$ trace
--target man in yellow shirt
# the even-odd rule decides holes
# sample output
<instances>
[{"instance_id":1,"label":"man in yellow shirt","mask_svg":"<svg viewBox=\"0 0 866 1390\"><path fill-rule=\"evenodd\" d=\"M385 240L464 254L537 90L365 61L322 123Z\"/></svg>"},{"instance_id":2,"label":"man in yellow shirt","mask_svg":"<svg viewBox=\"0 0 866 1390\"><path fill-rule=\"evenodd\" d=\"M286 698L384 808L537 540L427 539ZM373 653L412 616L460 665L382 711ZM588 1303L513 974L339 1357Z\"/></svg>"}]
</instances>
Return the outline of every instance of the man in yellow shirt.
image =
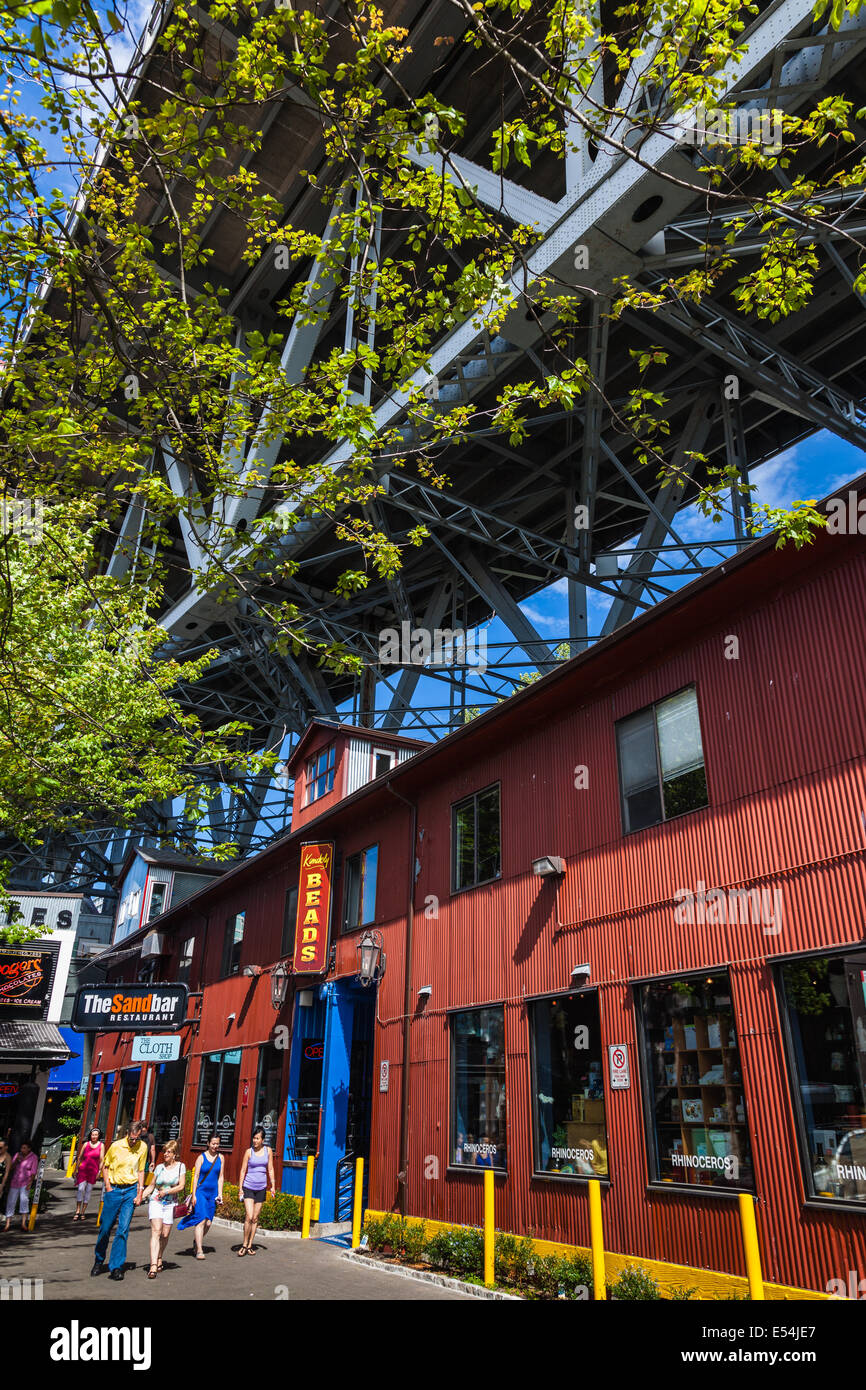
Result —
<instances>
[{"instance_id":1,"label":"man in yellow shirt","mask_svg":"<svg viewBox=\"0 0 866 1390\"><path fill-rule=\"evenodd\" d=\"M116 1141L107 1149L103 1164L103 1212L100 1233L97 1241L91 1275L97 1275L102 1272L113 1227L117 1222L117 1232L113 1241L109 1261L109 1278L119 1281L124 1277L128 1233L134 1209L141 1204L147 1156L147 1147L141 1136L143 1126L138 1120L128 1126L126 1137Z\"/></svg>"}]
</instances>

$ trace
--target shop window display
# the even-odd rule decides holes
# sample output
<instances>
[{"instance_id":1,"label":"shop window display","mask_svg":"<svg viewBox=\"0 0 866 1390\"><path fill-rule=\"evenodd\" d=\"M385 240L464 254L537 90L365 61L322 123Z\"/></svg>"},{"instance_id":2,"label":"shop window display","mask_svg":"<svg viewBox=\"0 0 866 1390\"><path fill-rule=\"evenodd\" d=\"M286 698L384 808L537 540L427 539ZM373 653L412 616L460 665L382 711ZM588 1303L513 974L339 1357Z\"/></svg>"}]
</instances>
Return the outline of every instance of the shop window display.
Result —
<instances>
[{"instance_id":1,"label":"shop window display","mask_svg":"<svg viewBox=\"0 0 866 1390\"><path fill-rule=\"evenodd\" d=\"M596 991L584 991L574 995L533 1001L529 1006L532 1046L534 1171L584 1177L607 1177L608 1165L602 1052L598 998Z\"/></svg>"},{"instance_id":2,"label":"shop window display","mask_svg":"<svg viewBox=\"0 0 866 1390\"><path fill-rule=\"evenodd\" d=\"M781 975L794 1089L798 1096L802 1149L806 1162L807 1187L814 1198L843 1200L866 1204L866 953L834 957L820 956L783 965Z\"/></svg>"},{"instance_id":3,"label":"shop window display","mask_svg":"<svg viewBox=\"0 0 866 1390\"><path fill-rule=\"evenodd\" d=\"M725 971L718 971L704 976L652 982L638 987L639 1014L643 1033L651 1174L654 1181L727 1190L753 1187L753 1171L740 1057L735 1028L729 976Z\"/></svg>"}]
</instances>

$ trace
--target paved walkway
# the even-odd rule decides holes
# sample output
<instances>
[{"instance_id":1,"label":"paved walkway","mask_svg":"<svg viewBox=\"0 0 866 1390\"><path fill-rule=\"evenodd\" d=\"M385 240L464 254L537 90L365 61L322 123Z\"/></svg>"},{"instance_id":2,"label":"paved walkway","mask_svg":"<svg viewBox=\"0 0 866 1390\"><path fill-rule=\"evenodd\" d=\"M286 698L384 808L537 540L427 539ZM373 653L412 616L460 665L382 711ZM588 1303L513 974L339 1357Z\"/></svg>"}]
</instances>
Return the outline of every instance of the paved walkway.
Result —
<instances>
[{"instance_id":1,"label":"paved walkway","mask_svg":"<svg viewBox=\"0 0 866 1390\"><path fill-rule=\"evenodd\" d=\"M98 1277L91 1277L98 1203L94 1200L85 1223L73 1223L75 1189L60 1172L46 1172L51 1200L31 1235L13 1227L5 1236L0 1229L0 1278L41 1279L43 1300L132 1301L149 1298L158 1301L241 1300L314 1300L463 1301L470 1296L367 1269L354 1268L342 1255L346 1242L270 1237L261 1231L256 1238L257 1255L239 1260L240 1232L212 1226L204 1242L205 1261L195 1260L191 1231L171 1233L162 1274L148 1281L150 1228L145 1204L135 1213L130 1231L124 1281L109 1281L107 1268Z\"/></svg>"}]
</instances>

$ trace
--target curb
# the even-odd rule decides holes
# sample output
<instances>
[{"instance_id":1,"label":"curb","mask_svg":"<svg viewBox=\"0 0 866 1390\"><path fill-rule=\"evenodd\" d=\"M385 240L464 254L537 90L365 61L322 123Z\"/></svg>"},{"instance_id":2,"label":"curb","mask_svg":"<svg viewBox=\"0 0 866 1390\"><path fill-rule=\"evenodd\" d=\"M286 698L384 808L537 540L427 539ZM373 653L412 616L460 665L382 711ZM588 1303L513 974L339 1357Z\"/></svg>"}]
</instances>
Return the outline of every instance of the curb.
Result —
<instances>
[{"instance_id":1,"label":"curb","mask_svg":"<svg viewBox=\"0 0 866 1390\"><path fill-rule=\"evenodd\" d=\"M340 1257L361 1264L367 1267L398 1276L436 1285L443 1288L450 1289L484 1300L507 1301L525 1301L518 1296L468 1283L447 1275L413 1269L405 1266L385 1264L357 1251L347 1251Z\"/></svg>"},{"instance_id":2,"label":"curb","mask_svg":"<svg viewBox=\"0 0 866 1390\"><path fill-rule=\"evenodd\" d=\"M301 1239L301 1231L283 1231L266 1229L260 1226L256 1229L256 1241L266 1238L287 1239ZM211 1223L212 1226L230 1230L242 1234L244 1228L243 1223L234 1221L224 1218L214 1217Z\"/></svg>"}]
</instances>

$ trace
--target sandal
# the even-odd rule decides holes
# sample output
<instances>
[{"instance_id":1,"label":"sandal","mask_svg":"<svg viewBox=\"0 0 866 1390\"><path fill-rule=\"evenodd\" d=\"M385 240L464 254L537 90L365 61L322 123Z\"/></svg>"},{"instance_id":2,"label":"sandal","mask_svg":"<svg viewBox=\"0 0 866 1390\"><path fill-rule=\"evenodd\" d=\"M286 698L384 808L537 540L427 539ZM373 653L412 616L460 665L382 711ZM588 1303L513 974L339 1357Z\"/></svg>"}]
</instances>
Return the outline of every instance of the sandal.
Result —
<instances>
[{"instance_id":1,"label":"sandal","mask_svg":"<svg viewBox=\"0 0 866 1390\"><path fill-rule=\"evenodd\" d=\"M156 1268L158 1273L162 1272L164 1267L161 1259L158 1263Z\"/></svg>"},{"instance_id":2,"label":"sandal","mask_svg":"<svg viewBox=\"0 0 866 1390\"><path fill-rule=\"evenodd\" d=\"M257 1252L254 1246L247 1246L247 1253L250 1255L255 1255Z\"/></svg>"},{"instance_id":3,"label":"sandal","mask_svg":"<svg viewBox=\"0 0 866 1390\"><path fill-rule=\"evenodd\" d=\"M203 1260L207 1257L202 1253L200 1254L196 1254L195 1258L198 1260Z\"/></svg>"},{"instance_id":4,"label":"sandal","mask_svg":"<svg viewBox=\"0 0 866 1390\"><path fill-rule=\"evenodd\" d=\"M151 1265L147 1275L147 1279L155 1279L157 1276L157 1270L156 1266Z\"/></svg>"},{"instance_id":5,"label":"sandal","mask_svg":"<svg viewBox=\"0 0 866 1390\"><path fill-rule=\"evenodd\" d=\"M239 1257L245 1256L248 1252L246 1246L241 1246L238 1252Z\"/></svg>"}]
</instances>

